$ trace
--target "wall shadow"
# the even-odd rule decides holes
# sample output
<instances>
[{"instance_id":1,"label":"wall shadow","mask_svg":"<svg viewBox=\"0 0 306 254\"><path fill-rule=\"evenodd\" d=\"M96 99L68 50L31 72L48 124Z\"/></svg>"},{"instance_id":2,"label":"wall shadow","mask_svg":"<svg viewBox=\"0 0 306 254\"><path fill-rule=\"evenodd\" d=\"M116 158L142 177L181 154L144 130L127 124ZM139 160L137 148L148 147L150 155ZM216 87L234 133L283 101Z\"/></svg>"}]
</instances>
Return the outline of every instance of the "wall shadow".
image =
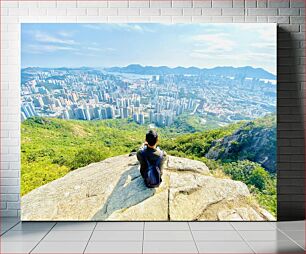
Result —
<instances>
[{"instance_id":1,"label":"wall shadow","mask_svg":"<svg viewBox=\"0 0 306 254\"><path fill-rule=\"evenodd\" d=\"M305 163L305 155L304 108L304 103L303 99L304 89L304 75L304 71L299 70L299 58L298 51L300 40L294 38L292 34L278 25L277 30L277 94L277 139L278 143L277 156L278 177L277 178L277 214L278 220L301 220L305 219L305 202L304 198L305 188L305 175L304 171Z\"/></svg>"}]
</instances>

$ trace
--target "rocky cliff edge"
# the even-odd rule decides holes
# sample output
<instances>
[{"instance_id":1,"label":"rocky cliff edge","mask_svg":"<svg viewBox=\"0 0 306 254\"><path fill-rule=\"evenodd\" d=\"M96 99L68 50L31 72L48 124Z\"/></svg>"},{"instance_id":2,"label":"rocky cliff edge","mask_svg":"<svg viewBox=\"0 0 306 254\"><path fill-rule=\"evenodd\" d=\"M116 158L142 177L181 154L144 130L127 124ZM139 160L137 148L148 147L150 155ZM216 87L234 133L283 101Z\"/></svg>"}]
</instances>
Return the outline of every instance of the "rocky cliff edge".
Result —
<instances>
[{"instance_id":1,"label":"rocky cliff edge","mask_svg":"<svg viewBox=\"0 0 306 254\"><path fill-rule=\"evenodd\" d=\"M135 156L122 155L110 158L73 171L63 177L38 188L23 196L21 202L22 220L80 220L143 221L181 221L208 220L212 221L223 220L229 221L254 220L258 221L275 219L269 212L261 208L253 201L246 185L242 182L214 177L204 163L189 159L169 156L164 170L162 183L159 188L150 189L145 186L139 171L139 166Z\"/></svg>"}]
</instances>

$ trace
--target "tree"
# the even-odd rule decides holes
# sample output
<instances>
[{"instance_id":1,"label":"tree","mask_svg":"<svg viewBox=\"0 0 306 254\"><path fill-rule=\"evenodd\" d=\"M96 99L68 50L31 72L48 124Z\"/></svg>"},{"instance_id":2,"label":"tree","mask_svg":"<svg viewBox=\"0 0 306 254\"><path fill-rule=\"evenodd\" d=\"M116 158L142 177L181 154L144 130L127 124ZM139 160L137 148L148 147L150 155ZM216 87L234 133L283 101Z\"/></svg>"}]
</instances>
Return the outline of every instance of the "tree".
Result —
<instances>
[{"instance_id":1,"label":"tree","mask_svg":"<svg viewBox=\"0 0 306 254\"><path fill-rule=\"evenodd\" d=\"M91 163L100 161L108 157L107 154L101 152L93 148L86 148L79 150L75 155L70 163L71 170L72 169L76 169L87 165Z\"/></svg>"},{"instance_id":2,"label":"tree","mask_svg":"<svg viewBox=\"0 0 306 254\"><path fill-rule=\"evenodd\" d=\"M268 173L262 167L258 166L252 171L252 172L249 178L248 182L253 185L261 191L265 189L268 184L269 180L270 182L270 177Z\"/></svg>"}]
</instances>

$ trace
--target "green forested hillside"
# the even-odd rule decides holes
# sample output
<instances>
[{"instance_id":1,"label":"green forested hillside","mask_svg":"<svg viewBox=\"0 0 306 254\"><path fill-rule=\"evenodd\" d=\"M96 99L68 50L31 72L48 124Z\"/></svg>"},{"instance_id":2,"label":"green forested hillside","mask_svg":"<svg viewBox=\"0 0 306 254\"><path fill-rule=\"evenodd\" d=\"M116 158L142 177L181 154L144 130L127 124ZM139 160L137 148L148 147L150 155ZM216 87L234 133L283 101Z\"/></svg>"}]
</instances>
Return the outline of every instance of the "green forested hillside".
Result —
<instances>
[{"instance_id":1,"label":"green forested hillside","mask_svg":"<svg viewBox=\"0 0 306 254\"><path fill-rule=\"evenodd\" d=\"M181 135L163 140L162 147L169 153L173 155L190 158L202 161L216 174L228 176L232 179L244 182L249 188L260 204L272 213L276 215L276 156L276 115L271 115L252 121L235 123L222 128Z\"/></svg>"},{"instance_id":2,"label":"green forested hillside","mask_svg":"<svg viewBox=\"0 0 306 254\"><path fill-rule=\"evenodd\" d=\"M204 157L220 160L224 162L230 162L240 160L248 160L260 163L266 170L272 173L275 173L276 167L276 118L271 116L256 120L257 121L248 122L238 129L230 136L214 141L212 145Z\"/></svg>"},{"instance_id":3,"label":"green forested hillside","mask_svg":"<svg viewBox=\"0 0 306 254\"><path fill-rule=\"evenodd\" d=\"M21 126L22 140L21 138L22 161L21 194L23 195L36 188L63 176L72 170L109 157L130 152L137 149L144 140L147 127L138 125L126 119L91 121L63 120L37 117L24 121ZM210 159L205 157L209 150L215 145L217 141L231 136L241 129L246 128L246 122L232 124L218 129L202 131L198 123L196 127L192 126L194 121L184 121L181 126L174 126L170 128L159 128L160 140L160 146L169 154L204 161L214 174L245 182L261 205L274 214L276 210L276 182L274 174L270 174L258 163L252 162L244 157L238 157ZM256 128L262 126L267 129L276 127L268 124L276 119L272 116L251 123L251 128ZM198 131L190 134L185 134L189 131Z\"/></svg>"},{"instance_id":4,"label":"green forested hillside","mask_svg":"<svg viewBox=\"0 0 306 254\"><path fill-rule=\"evenodd\" d=\"M40 118L32 118L23 122L21 128L22 138L21 142L22 168L22 175L21 194L23 195L36 188L51 181L63 176L71 170L99 161L112 156L127 153L136 148L143 141L146 130L133 123L129 123L123 120L97 121L82 121Z\"/></svg>"}]
</instances>

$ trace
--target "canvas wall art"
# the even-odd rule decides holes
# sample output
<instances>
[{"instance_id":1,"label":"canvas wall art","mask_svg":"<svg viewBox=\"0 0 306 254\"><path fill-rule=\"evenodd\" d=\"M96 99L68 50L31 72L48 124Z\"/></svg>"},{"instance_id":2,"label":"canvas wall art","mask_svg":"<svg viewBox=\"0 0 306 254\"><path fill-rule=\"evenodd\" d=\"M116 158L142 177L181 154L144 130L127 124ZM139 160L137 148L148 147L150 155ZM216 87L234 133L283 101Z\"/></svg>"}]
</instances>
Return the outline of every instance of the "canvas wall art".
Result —
<instances>
[{"instance_id":1,"label":"canvas wall art","mask_svg":"<svg viewBox=\"0 0 306 254\"><path fill-rule=\"evenodd\" d=\"M21 219L26 221L272 221L277 219L276 108L276 24L160 24L156 23L88 24L21 24L21 109Z\"/></svg>"}]
</instances>

